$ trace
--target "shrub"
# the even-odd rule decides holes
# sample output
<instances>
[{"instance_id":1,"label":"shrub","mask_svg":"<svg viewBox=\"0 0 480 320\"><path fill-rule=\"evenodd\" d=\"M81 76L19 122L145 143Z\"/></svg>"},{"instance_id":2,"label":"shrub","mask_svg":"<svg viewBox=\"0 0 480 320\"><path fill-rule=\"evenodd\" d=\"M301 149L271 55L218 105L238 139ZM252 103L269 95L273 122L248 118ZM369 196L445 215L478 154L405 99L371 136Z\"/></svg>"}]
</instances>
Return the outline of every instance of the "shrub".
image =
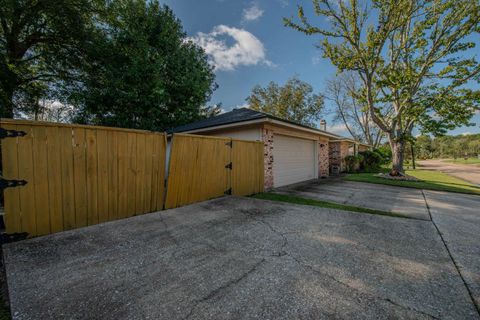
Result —
<instances>
[{"instance_id":1,"label":"shrub","mask_svg":"<svg viewBox=\"0 0 480 320\"><path fill-rule=\"evenodd\" d=\"M384 159L380 153L375 151L365 150L367 151L360 152L359 155L361 155L363 159L360 163L360 170L366 172L373 171L377 171L384 162Z\"/></svg>"},{"instance_id":2,"label":"shrub","mask_svg":"<svg viewBox=\"0 0 480 320\"><path fill-rule=\"evenodd\" d=\"M387 146L381 146L373 151L382 157L382 163L380 164L386 164L390 162L392 157L392 153L390 148L387 144Z\"/></svg>"},{"instance_id":3,"label":"shrub","mask_svg":"<svg viewBox=\"0 0 480 320\"><path fill-rule=\"evenodd\" d=\"M361 155L353 156L355 155L350 155L345 157L346 168L347 172L351 173L358 172L360 169L360 164L363 160L363 158Z\"/></svg>"}]
</instances>

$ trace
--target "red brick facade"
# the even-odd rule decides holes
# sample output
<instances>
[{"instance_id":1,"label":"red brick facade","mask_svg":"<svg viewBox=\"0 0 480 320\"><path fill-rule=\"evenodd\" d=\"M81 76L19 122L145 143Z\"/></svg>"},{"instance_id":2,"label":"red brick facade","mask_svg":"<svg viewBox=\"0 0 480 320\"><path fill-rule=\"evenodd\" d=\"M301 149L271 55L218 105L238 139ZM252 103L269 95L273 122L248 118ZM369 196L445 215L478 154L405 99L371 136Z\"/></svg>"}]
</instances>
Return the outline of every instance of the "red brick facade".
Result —
<instances>
[{"instance_id":1,"label":"red brick facade","mask_svg":"<svg viewBox=\"0 0 480 320\"><path fill-rule=\"evenodd\" d=\"M262 140L264 144L264 188L267 190L273 188L274 184L273 183L273 160L274 162L273 155L273 131L262 127Z\"/></svg>"}]
</instances>

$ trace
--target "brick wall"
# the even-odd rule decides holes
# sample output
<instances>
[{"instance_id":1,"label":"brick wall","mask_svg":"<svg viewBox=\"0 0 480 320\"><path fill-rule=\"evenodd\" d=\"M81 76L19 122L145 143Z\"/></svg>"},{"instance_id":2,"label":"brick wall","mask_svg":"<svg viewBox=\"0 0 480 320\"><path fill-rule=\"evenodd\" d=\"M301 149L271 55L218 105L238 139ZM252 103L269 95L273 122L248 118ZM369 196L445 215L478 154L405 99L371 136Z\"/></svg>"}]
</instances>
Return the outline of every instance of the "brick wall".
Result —
<instances>
[{"instance_id":1,"label":"brick wall","mask_svg":"<svg viewBox=\"0 0 480 320\"><path fill-rule=\"evenodd\" d=\"M346 170L346 167L344 159L349 153L349 147L350 143L346 142L329 142L329 154L330 168L333 166L337 166L339 167L339 171L342 172Z\"/></svg>"},{"instance_id":2,"label":"brick wall","mask_svg":"<svg viewBox=\"0 0 480 320\"><path fill-rule=\"evenodd\" d=\"M262 140L264 144L264 185L265 191L274 187L273 180L273 141L273 130L262 128Z\"/></svg>"},{"instance_id":3,"label":"brick wall","mask_svg":"<svg viewBox=\"0 0 480 320\"><path fill-rule=\"evenodd\" d=\"M328 139L320 139L318 143L318 174L319 178L329 176L329 144Z\"/></svg>"}]
</instances>

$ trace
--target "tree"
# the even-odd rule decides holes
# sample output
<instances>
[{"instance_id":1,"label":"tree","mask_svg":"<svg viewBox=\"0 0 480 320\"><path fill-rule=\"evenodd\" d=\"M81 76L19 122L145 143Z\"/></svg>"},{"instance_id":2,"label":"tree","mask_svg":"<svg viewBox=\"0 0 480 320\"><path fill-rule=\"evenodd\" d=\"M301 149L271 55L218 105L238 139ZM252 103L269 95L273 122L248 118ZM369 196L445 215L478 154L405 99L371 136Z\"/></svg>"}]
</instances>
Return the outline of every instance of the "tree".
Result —
<instances>
[{"instance_id":1,"label":"tree","mask_svg":"<svg viewBox=\"0 0 480 320\"><path fill-rule=\"evenodd\" d=\"M264 88L258 85L253 88L250 96L246 99L251 109L264 112L280 118L289 120L306 125L316 127L316 122L320 119L322 110L324 105L324 99L322 95L314 93L312 86L305 82L300 80L295 76L287 81L283 87L272 81Z\"/></svg>"},{"instance_id":2,"label":"tree","mask_svg":"<svg viewBox=\"0 0 480 320\"><path fill-rule=\"evenodd\" d=\"M413 144L415 152L416 157L420 159L428 159L432 157L433 151L432 144L432 140L430 136L426 135L421 135L417 137L416 138L414 144Z\"/></svg>"},{"instance_id":3,"label":"tree","mask_svg":"<svg viewBox=\"0 0 480 320\"><path fill-rule=\"evenodd\" d=\"M40 89L44 90L53 82L73 76L72 66L81 60L81 44L88 39L88 30L95 7L93 1L82 0L0 0L0 117L12 118L18 110L17 106L21 104L32 106L32 97L39 97Z\"/></svg>"},{"instance_id":4,"label":"tree","mask_svg":"<svg viewBox=\"0 0 480 320\"><path fill-rule=\"evenodd\" d=\"M72 93L69 98L70 103L80 108L75 121L85 123L155 130L164 130L199 119L205 111L202 107L206 104L215 88L213 68L209 64L205 51L187 39L181 23L167 6L161 6L158 1L113 1L107 9L108 15L103 17L92 37L90 44L86 47L86 62L81 69L81 81L73 88L67 86L66 91Z\"/></svg>"},{"instance_id":5,"label":"tree","mask_svg":"<svg viewBox=\"0 0 480 320\"><path fill-rule=\"evenodd\" d=\"M376 148L380 145L384 134L372 120L371 116L367 109L364 101L358 93L363 91L362 85L355 73L348 72L341 74L327 82L326 98L333 103L334 122L343 124L353 138L368 144Z\"/></svg>"},{"instance_id":6,"label":"tree","mask_svg":"<svg viewBox=\"0 0 480 320\"><path fill-rule=\"evenodd\" d=\"M324 37L320 46L324 54L341 72L346 70L355 72L361 80L364 88L362 95L372 119L388 138L393 155L393 165L391 174L403 173L403 155L406 142L412 138L412 129L417 126L421 131L439 134L460 125L467 125L479 105L480 91L467 85L473 81L479 81L480 65L475 59L473 48L475 47L474 37L479 34L480 6L479 1L463 0L394 0L385 1L375 0L364 2L353 0L313 0L314 14L322 17L322 21L328 21L328 26L324 28L312 25L300 6L298 11L299 23L294 22L293 18L283 20L285 24L308 35L318 34Z\"/></svg>"}]
</instances>

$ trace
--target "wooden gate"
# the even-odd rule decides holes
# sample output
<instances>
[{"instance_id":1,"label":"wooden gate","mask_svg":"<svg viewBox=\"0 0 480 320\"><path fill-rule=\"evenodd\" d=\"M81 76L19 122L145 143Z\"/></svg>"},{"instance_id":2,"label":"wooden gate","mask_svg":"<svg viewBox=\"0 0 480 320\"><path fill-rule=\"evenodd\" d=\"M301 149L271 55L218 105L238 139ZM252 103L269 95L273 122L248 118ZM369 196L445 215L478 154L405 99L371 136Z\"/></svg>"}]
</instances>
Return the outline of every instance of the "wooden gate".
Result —
<instances>
[{"instance_id":1,"label":"wooden gate","mask_svg":"<svg viewBox=\"0 0 480 320\"><path fill-rule=\"evenodd\" d=\"M1 120L0 127L12 133L23 132L24 136L2 138L3 179L12 180L13 186L4 190L5 224L7 233L27 232L30 236L53 233L163 209L166 143L166 134L137 130L12 120ZM25 180L27 184L20 187L13 187L16 180Z\"/></svg>"},{"instance_id":2,"label":"wooden gate","mask_svg":"<svg viewBox=\"0 0 480 320\"><path fill-rule=\"evenodd\" d=\"M225 194L242 195L247 195L263 191L263 143L255 141L248 141L218 137L181 134L173 134L170 155L169 171L165 209L173 208L196 202L214 198Z\"/></svg>"}]
</instances>

